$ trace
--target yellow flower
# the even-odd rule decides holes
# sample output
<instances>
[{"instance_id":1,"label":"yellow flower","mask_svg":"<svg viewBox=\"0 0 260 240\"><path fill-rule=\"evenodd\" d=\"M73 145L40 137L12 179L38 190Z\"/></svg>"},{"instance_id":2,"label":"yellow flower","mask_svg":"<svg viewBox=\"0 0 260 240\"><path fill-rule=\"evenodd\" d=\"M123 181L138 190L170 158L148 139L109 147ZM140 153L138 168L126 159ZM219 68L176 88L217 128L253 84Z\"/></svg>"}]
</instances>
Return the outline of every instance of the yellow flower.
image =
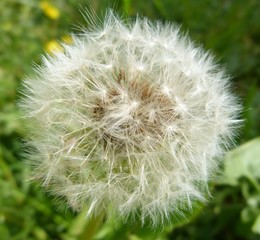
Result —
<instances>
[{"instance_id":1,"label":"yellow flower","mask_svg":"<svg viewBox=\"0 0 260 240\"><path fill-rule=\"evenodd\" d=\"M49 41L45 44L45 47L44 47L46 51L50 54L52 54L56 52L63 52L64 50L64 49L61 43L60 44L57 40L53 39ZM63 35L61 39L62 43L64 43L68 45L72 44L73 42L73 41L72 37L68 35Z\"/></svg>"},{"instance_id":2,"label":"yellow flower","mask_svg":"<svg viewBox=\"0 0 260 240\"><path fill-rule=\"evenodd\" d=\"M60 52L58 51L62 52L63 51L63 47L55 40L51 40L47 42L45 46L45 49L48 53L53 54L55 52Z\"/></svg>"},{"instance_id":3,"label":"yellow flower","mask_svg":"<svg viewBox=\"0 0 260 240\"><path fill-rule=\"evenodd\" d=\"M51 19L55 20L59 18L60 14L60 11L48 1L41 1L40 3L40 7L45 14Z\"/></svg>"},{"instance_id":4,"label":"yellow flower","mask_svg":"<svg viewBox=\"0 0 260 240\"><path fill-rule=\"evenodd\" d=\"M62 40L64 43L69 45L73 43L73 40L71 36L69 35L64 35L63 37L62 35Z\"/></svg>"}]
</instances>

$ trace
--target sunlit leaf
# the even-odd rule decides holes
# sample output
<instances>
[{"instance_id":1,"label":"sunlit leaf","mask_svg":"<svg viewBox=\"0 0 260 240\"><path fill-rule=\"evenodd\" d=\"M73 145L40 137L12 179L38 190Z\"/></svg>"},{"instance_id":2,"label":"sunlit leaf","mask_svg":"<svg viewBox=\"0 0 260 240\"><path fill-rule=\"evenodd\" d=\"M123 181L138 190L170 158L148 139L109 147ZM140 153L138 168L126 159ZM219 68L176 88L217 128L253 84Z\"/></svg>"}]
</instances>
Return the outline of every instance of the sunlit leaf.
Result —
<instances>
[{"instance_id":1,"label":"sunlit leaf","mask_svg":"<svg viewBox=\"0 0 260 240\"><path fill-rule=\"evenodd\" d=\"M260 214L259 214L254 223L252 227L252 231L257 234L260 234Z\"/></svg>"},{"instance_id":2,"label":"sunlit leaf","mask_svg":"<svg viewBox=\"0 0 260 240\"><path fill-rule=\"evenodd\" d=\"M246 177L255 185L256 189L257 187L256 179L260 177L260 138L257 138L248 142L229 152L226 157L224 161L224 173L221 182L232 185L238 185L238 180L242 177Z\"/></svg>"}]
</instances>

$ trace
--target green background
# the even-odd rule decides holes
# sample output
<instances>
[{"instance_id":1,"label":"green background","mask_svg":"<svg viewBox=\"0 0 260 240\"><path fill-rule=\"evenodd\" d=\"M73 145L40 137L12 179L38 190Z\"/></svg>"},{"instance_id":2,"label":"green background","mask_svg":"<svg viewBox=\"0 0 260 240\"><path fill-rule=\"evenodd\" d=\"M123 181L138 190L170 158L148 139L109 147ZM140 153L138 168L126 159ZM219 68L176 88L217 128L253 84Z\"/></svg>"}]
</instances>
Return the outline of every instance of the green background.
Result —
<instances>
[{"instance_id":1,"label":"green background","mask_svg":"<svg viewBox=\"0 0 260 240\"><path fill-rule=\"evenodd\" d=\"M22 155L22 142L25 135L24 124L16 105L22 80L28 75L32 74L32 65L41 63L41 57L50 42L56 39L60 41L70 32L79 33L78 25L87 26L80 12L84 12L84 7L91 3L98 15L104 14L106 7L110 6L125 17L146 16L153 20L170 21L176 22L181 25L182 30L189 33L191 39L203 45L206 49L211 51L232 76L233 90L240 98L244 107L241 117L245 119L244 125L237 140L238 147L227 154L223 166L223 175L212 184L213 189L212 198L207 205L198 213L192 213L189 223L181 222L159 231L148 229L140 229L136 225L124 224L114 225L112 221L102 225L97 232L95 239L120 239L124 240L157 239L260 239L260 137L260 102L260 0L149 0L87 1L66 0L46 1L50 4L47 10L41 6L43 1L31 0L0 0L0 7L0 240L88 239L83 233L90 223L81 215L74 214L64 203L59 202L42 190L38 183L30 183L29 178L30 171ZM60 15L52 18L47 12L55 9Z\"/></svg>"}]
</instances>

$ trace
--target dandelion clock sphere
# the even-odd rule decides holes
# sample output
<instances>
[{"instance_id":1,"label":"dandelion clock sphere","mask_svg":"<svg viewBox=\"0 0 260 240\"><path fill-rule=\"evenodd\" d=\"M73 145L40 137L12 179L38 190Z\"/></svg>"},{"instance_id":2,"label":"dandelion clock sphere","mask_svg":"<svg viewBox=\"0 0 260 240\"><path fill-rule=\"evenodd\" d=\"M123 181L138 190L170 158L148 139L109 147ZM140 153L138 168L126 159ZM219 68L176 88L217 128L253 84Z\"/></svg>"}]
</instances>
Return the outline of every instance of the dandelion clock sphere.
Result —
<instances>
[{"instance_id":1,"label":"dandelion clock sphere","mask_svg":"<svg viewBox=\"0 0 260 240\"><path fill-rule=\"evenodd\" d=\"M42 67L37 68L36 78L24 80L24 96L20 103L21 109L29 119L30 125L28 130L31 148L30 157L34 170L34 177L41 180L44 186L57 195L64 197L72 208L80 210L84 204L89 205L86 215L97 215L108 210L117 216L125 219L133 215L144 221L148 218L154 226L168 221L171 214L182 214L183 210L191 209L194 201L205 201L208 195L207 184L219 165L219 158L230 144L238 122L236 118L239 111L239 107L229 89L228 78L223 70L215 66L211 56L190 42L189 38L180 34L178 28L172 24L152 23L146 19L137 19L131 22L124 22L109 10L102 25L95 25L78 36L73 36L74 45L64 45L64 51L45 58Z\"/></svg>"}]
</instances>

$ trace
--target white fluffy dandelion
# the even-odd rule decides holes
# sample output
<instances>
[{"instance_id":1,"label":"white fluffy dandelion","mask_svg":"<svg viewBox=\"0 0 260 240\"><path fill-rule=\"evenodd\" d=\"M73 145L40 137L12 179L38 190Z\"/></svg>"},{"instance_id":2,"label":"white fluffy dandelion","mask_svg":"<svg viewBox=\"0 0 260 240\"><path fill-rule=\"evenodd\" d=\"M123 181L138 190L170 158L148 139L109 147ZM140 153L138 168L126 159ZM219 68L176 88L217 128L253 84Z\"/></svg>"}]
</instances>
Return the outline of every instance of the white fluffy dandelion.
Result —
<instances>
[{"instance_id":1,"label":"white fluffy dandelion","mask_svg":"<svg viewBox=\"0 0 260 240\"><path fill-rule=\"evenodd\" d=\"M65 197L73 208L81 209L84 204L89 204L87 215L99 214L108 210L125 219L132 215L140 217L143 221L147 218L155 225L167 221L171 214L181 214L183 210L192 209L192 201L205 201L207 194L207 184L218 165L219 158L230 143L237 125L236 116L240 109L229 89L228 78L224 71L215 66L211 56L192 44L187 36L180 35L177 27L171 24L153 23L146 19L138 19L132 22L123 22L110 11L106 16L103 24L84 31L82 35L73 37L74 45L64 45L65 51L44 59L44 65L37 69L37 76L24 82L25 86L24 97L21 103L21 108L31 120L29 132L30 142L35 151L31 153L31 161L35 168L34 176L57 195Z\"/></svg>"}]
</instances>

